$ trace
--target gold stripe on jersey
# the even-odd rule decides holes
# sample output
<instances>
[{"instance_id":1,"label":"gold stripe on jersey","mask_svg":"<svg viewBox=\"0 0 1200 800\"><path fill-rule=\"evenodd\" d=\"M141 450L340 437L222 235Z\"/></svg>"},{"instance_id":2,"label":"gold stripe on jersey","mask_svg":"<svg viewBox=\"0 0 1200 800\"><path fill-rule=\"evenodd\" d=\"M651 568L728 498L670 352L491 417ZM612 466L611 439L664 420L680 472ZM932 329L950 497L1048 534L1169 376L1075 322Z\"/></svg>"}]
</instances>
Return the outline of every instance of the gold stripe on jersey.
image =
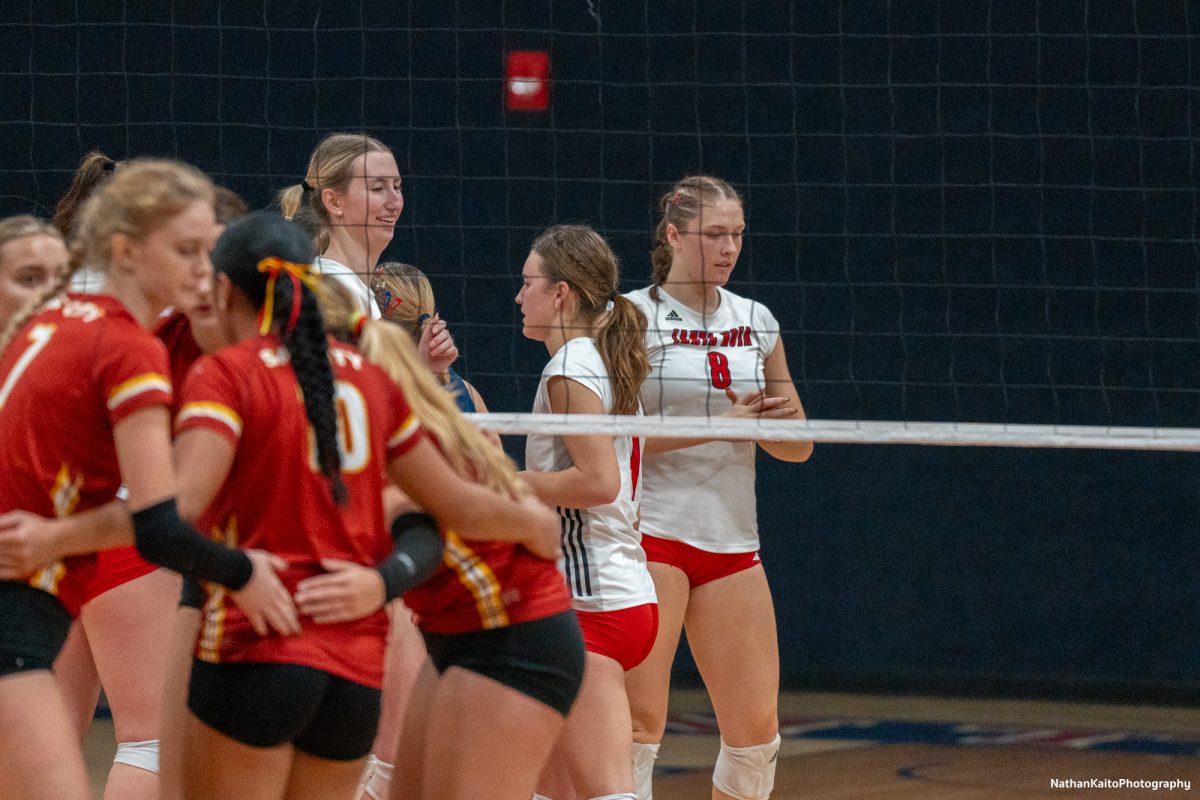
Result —
<instances>
[{"instance_id":1,"label":"gold stripe on jersey","mask_svg":"<svg viewBox=\"0 0 1200 800\"><path fill-rule=\"evenodd\" d=\"M220 663L220 649L227 612L227 589L216 583L207 583L205 587L209 595L202 611L202 620L197 645L197 658L210 663ZM236 547L238 537L236 515L230 517L228 526L223 530L215 526L210 534L213 539L230 547Z\"/></svg>"},{"instance_id":2,"label":"gold stripe on jersey","mask_svg":"<svg viewBox=\"0 0 1200 800\"><path fill-rule=\"evenodd\" d=\"M402 423L398 429L387 442L387 447L391 449L403 443L416 433L420 429L420 424L416 417L410 414Z\"/></svg>"},{"instance_id":3,"label":"gold stripe on jersey","mask_svg":"<svg viewBox=\"0 0 1200 800\"><path fill-rule=\"evenodd\" d=\"M171 385L169 379L162 375L155 373L147 373L123 382L114 388L110 394L107 403L108 410L114 410L131 398L147 391L161 391L169 395L171 394Z\"/></svg>"},{"instance_id":4,"label":"gold stripe on jersey","mask_svg":"<svg viewBox=\"0 0 1200 800\"><path fill-rule=\"evenodd\" d=\"M51 500L57 518L64 518L72 514L79 500L79 493L84 481L83 475L79 474L72 480L69 464L63 463L58 472L50 491Z\"/></svg>"},{"instance_id":5,"label":"gold stripe on jersey","mask_svg":"<svg viewBox=\"0 0 1200 800\"><path fill-rule=\"evenodd\" d=\"M187 420L199 418L211 419L222 423L229 427L235 437L240 438L243 427L242 419L235 411L225 405L214 402L197 401L187 403L182 407L176 418L175 427L177 431Z\"/></svg>"},{"instance_id":6,"label":"gold stripe on jersey","mask_svg":"<svg viewBox=\"0 0 1200 800\"><path fill-rule=\"evenodd\" d=\"M57 597L59 584L66 573L65 567L61 561L56 561L34 573L27 581L28 585L47 592Z\"/></svg>"},{"instance_id":7,"label":"gold stripe on jersey","mask_svg":"<svg viewBox=\"0 0 1200 800\"><path fill-rule=\"evenodd\" d=\"M461 583L468 589L474 599L479 616L484 630L508 626L509 619L502 600L500 583L486 562L468 546L463 541L458 535L451 531L447 531L443 561L456 575Z\"/></svg>"}]
</instances>

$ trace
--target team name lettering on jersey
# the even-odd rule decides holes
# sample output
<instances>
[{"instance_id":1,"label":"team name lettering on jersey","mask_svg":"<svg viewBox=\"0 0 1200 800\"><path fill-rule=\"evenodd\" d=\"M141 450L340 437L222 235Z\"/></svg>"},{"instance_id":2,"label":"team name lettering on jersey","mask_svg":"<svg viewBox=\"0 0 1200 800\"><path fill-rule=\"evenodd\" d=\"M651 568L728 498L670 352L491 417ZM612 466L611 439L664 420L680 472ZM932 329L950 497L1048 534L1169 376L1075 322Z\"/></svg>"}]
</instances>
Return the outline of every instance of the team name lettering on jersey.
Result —
<instances>
[{"instance_id":1,"label":"team name lettering on jersey","mask_svg":"<svg viewBox=\"0 0 1200 800\"><path fill-rule=\"evenodd\" d=\"M363 356L357 352L334 348L329 350L329 356L335 366L342 368L348 368L357 371L361 371L363 364Z\"/></svg>"},{"instance_id":2,"label":"team name lettering on jersey","mask_svg":"<svg viewBox=\"0 0 1200 800\"><path fill-rule=\"evenodd\" d=\"M673 329L671 336L673 343L683 345L707 347L749 347L754 345L754 335L752 327L743 325L722 332L710 332L702 330L678 329Z\"/></svg>"},{"instance_id":3,"label":"team name lettering on jersey","mask_svg":"<svg viewBox=\"0 0 1200 800\"><path fill-rule=\"evenodd\" d=\"M77 318L86 323L96 321L104 316L104 310L94 303L63 297L59 297L47 304L46 310L59 309L65 318Z\"/></svg>"},{"instance_id":4,"label":"team name lettering on jersey","mask_svg":"<svg viewBox=\"0 0 1200 800\"><path fill-rule=\"evenodd\" d=\"M290 355L284 346L275 348L261 348L258 353L260 359L270 368L277 368L285 365L290 362Z\"/></svg>"}]
</instances>

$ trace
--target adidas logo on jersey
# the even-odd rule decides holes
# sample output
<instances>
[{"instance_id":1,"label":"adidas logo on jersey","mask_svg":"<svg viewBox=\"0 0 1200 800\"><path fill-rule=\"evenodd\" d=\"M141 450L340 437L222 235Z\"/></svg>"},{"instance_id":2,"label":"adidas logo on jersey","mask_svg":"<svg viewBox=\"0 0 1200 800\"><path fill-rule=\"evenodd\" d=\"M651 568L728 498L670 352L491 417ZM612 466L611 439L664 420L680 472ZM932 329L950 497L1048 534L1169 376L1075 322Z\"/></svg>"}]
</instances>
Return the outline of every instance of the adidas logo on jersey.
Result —
<instances>
[{"instance_id":1,"label":"adidas logo on jersey","mask_svg":"<svg viewBox=\"0 0 1200 800\"><path fill-rule=\"evenodd\" d=\"M682 317L673 309L668 312L665 318L665 321L672 322L679 322L683 321Z\"/></svg>"}]
</instances>

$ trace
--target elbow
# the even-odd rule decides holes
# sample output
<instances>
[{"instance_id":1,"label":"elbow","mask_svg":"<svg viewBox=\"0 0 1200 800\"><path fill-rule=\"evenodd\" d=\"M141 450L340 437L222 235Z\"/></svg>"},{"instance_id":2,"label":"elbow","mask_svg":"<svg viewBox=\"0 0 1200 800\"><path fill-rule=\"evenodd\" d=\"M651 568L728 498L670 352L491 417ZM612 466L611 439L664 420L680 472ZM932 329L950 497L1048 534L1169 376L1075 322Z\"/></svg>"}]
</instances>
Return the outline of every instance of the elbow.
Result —
<instances>
[{"instance_id":1,"label":"elbow","mask_svg":"<svg viewBox=\"0 0 1200 800\"><path fill-rule=\"evenodd\" d=\"M594 481L589 482L588 494L586 507L593 507L607 505L615 502L620 493L621 485L620 475L619 473L612 475L606 475Z\"/></svg>"}]
</instances>

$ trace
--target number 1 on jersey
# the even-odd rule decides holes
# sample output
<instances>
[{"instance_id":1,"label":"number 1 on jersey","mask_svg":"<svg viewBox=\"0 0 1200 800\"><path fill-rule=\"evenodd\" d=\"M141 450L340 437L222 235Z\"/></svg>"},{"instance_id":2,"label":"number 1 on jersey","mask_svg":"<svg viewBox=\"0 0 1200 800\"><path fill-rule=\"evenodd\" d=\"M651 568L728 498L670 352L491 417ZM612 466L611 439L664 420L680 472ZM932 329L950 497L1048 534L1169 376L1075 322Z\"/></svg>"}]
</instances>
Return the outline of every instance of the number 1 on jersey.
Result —
<instances>
[{"instance_id":1,"label":"number 1 on jersey","mask_svg":"<svg viewBox=\"0 0 1200 800\"><path fill-rule=\"evenodd\" d=\"M56 325L43 323L34 326L27 335L30 345L17 361L0 391L0 408L4 407L8 398L20 377L40 352L46 347L56 330Z\"/></svg>"}]
</instances>

